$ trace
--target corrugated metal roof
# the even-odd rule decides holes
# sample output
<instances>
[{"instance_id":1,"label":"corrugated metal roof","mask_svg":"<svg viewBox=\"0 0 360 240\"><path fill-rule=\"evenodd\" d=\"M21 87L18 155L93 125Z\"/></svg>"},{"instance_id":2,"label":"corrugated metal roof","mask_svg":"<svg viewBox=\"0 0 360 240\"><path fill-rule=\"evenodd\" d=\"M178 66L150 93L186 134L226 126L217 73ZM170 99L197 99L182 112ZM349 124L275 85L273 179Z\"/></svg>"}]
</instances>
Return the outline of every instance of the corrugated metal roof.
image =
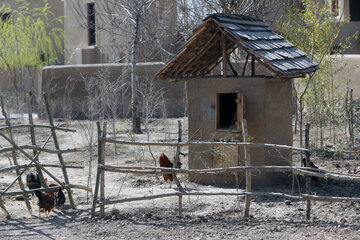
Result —
<instances>
[{"instance_id":1,"label":"corrugated metal roof","mask_svg":"<svg viewBox=\"0 0 360 240\"><path fill-rule=\"evenodd\" d=\"M226 36L225 42L227 54L231 53L236 47L241 47L260 62L273 71L277 76L284 77L290 77L299 76L316 71L319 67L317 63L308 58L306 54L287 41L280 35L274 32L267 24L262 21L244 16L236 15L214 14L206 18L201 26L197 28L193 35L186 44L177 56L158 73L157 77L165 80L172 79L178 79L186 77L195 77L210 71L219 63L222 57L222 35Z\"/></svg>"}]
</instances>

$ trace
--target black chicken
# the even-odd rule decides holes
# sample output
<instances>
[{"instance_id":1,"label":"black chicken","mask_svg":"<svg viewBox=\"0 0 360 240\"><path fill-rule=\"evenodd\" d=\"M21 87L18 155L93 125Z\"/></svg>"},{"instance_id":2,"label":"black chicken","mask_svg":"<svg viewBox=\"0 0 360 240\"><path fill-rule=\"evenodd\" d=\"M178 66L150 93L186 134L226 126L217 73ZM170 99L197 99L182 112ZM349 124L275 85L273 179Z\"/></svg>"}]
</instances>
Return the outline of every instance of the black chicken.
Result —
<instances>
[{"instance_id":1,"label":"black chicken","mask_svg":"<svg viewBox=\"0 0 360 240\"><path fill-rule=\"evenodd\" d=\"M26 175L26 182L27 186L30 190L34 189L41 188L41 182L38 174L37 173L33 174L35 173L30 173ZM33 203L34 201L34 194L32 192L33 199Z\"/></svg>"},{"instance_id":2,"label":"black chicken","mask_svg":"<svg viewBox=\"0 0 360 240\"><path fill-rule=\"evenodd\" d=\"M60 210L64 204L66 200L66 199L65 195L61 189L59 189L59 191L55 193L55 199L56 205Z\"/></svg>"}]
</instances>

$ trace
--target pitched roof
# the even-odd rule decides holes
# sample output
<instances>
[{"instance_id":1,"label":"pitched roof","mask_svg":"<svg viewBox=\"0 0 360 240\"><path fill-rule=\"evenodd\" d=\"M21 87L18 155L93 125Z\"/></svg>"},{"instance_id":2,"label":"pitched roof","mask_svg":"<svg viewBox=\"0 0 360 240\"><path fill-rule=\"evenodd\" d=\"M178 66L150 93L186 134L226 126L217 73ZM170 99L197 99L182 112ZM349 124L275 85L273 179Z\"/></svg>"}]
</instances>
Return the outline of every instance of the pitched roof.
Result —
<instances>
[{"instance_id":1,"label":"pitched roof","mask_svg":"<svg viewBox=\"0 0 360 240\"><path fill-rule=\"evenodd\" d=\"M302 76L315 71L319 68L318 64L307 57L306 53L298 49L293 45L287 41L280 35L274 32L267 24L260 20L240 15L213 14L204 19L204 23L194 30L193 36L187 41L185 45L172 61L159 71L156 77L165 80L175 80L190 77L204 76L216 67L222 60L222 45L226 45L226 54L229 54L239 47L245 50L259 62L266 66L278 77L286 78ZM225 36L223 40L222 42L222 36Z\"/></svg>"}]
</instances>

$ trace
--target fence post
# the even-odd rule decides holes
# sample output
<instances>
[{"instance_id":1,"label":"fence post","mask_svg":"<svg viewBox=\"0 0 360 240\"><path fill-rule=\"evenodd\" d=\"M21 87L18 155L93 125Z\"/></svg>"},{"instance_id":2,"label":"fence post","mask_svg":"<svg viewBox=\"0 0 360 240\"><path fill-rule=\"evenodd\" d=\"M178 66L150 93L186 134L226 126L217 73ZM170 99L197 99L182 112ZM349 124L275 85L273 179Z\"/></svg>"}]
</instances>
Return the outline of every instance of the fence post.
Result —
<instances>
[{"instance_id":1,"label":"fence post","mask_svg":"<svg viewBox=\"0 0 360 240\"><path fill-rule=\"evenodd\" d=\"M98 138L98 162L96 179L95 188L93 196L93 201L91 213L91 218L94 218L95 216L95 212L97 200L98 196L100 179L101 169L99 168L99 164L101 164L102 160L101 161L102 153L101 148L102 146L100 138L101 136L101 131L100 122L97 122Z\"/></svg>"},{"instance_id":2,"label":"fence post","mask_svg":"<svg viewBox=\"0 0 360 240\"><path fill-rule=\"evenodd\" d=\"M350 122L349 127L350 141L351 147L354 147L354 110L353 93L353 89L351 89L350 92Z\"/></svg>"},{"instance_id":3,"label":"fence post","mask_svg":"<svg viewBox=\"0 0 360 240\"><path fill-rule=\"evenodd\" d=\"M245 204L244 217L249 217L250 207L251 199L251 195L247 194L245 198ZM243 140L245 143L247 142L249 137L248 135L248 131L246 119L242 119L241 123L242 123ZM249 193L251 192L251 184L252 186L251 180L252 182L251 175L251 171L246 170L246 192ZM247 147L245 145L244 148L244 156L245 166L251 166L251 163L250 152L249 152Z\"/></svg>"},{"instance_id":4,"label":"fence post","mask_svg":"<svg viewBox=\"0 0 360 240\"><path fill-rule=\"evenodd\" d=\"M309 149L310 148L309 139L310 127L310 123L306 123L305 134L305 148ZM306 201L306 220L310 220L311 204L311 202L308 198ZM311 194L311 176L306 176L306 194L309 195ZM305 153L306 161L306 166L309 167L310 165L310 154L307 150Z\"/></svg>"},{"instance_id":5,"label":"fence post","mask_svg":"<svg viewBox=\"0 0 360 240\"><path fill-rule=\"evenodd\" d=\"M172 174L176 184L180 193L178 196L179 196L179 214L182 214L182 195L183 189L180 182L177 177L176 173L174 173ZM173 168L176 168L177 165L180 160L179 156L180 154L180 146L178 146L176 150L176 153L174 157ZM182 127L181 122L182 121L178 120L178 142L181 142L182 140Z\"/></svg>"},{"instance_id":6,"label":"fence post","mask_svg":"<svg viewBox=\"0 0 360 240\"><path fill-rule=\"evenodd\" d=\"M50 108L50 106L48 100L47 95L44 91L43 96L45 102L46 108L48 114L49 122L52 127L54 127L54 124L52 114ZM75 206L74 201L72 195L72 190L68 188L67 189L69 200L72 209L73 208L74 210ZM55 129L53 129L53 133L52 135L54 143L56 150L60 150L59 144L57 140L57 137ZM62 170L64 178L66 185L70 185L69 180L66 168L62 168ZM57 154L61 165L64 166L64 161L61 153L59 153Z\"/></svg>"},{"instance_id":7,"label":"fence post","mask_svg":"<svg viewBox=\"0 0 360 240\"><path fill-rule=\"evenodd\" d=\"M103 169L101 169L100 173L100 203L103 203L105 200L105 170ZM105 165L105 143L103 140L101 143L101 158L100 160L102 165ZM105 217L105 205L101 204L100 205L100 217L103 218ZM102 137L106 138L107 128L107 122L104 122L103 124L103 128Z\"/></svg>"}]
</instances>

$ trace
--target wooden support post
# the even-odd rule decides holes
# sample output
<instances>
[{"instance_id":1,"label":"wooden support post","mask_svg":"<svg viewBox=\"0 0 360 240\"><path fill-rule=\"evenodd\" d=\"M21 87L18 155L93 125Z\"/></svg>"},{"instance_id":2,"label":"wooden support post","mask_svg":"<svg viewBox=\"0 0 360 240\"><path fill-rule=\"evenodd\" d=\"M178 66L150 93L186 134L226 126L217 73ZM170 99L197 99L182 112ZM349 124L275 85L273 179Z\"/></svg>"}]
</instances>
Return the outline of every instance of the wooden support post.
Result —
<instances>
[{"instance_id":1,"label":"wooden support post","mask_svg":"<svg viewBox=\"0 0 360 240\"><path fill-rule=\"evenodd\" d=\"M44 101L45 101L46 109L48 114L49 122L52 127L54 127L54 124L52 114L50 108L49 102L46 93L43 93ZM69 200L72 209L73 208L74 210L75 206L71 189L67 189ZM59 143L58 143L56 134L55 129L52 135L54 142L54 143L56 150L60 150ZM68 185L70 184L66 168L62 168L65 184ZM64 166L65 164L61 153L57 153L58 156L60 164Z\"/></svg>"},{"instance_id":2,"label":"wooden support post","mask_svg":"<svg viewBox=\"0 0 360 240\"><path fill-rule=\"evenodd\" d=\"M252 55L251 62L251 76L255 76L255 59Z\"/></svg>"},{"instance_id":3,"label":"wooden support post","mask_svg":"<svg viewBox=\"0 0 360 240\"><path fill-rule=\"evenodd\" d=\"M244 64L242 75L243 76L245 76L245 73L248 61L249 57L249 54L247 54L245 63Z\"/></svg>"},{"instance_id":4,"label":"wooden support post","mask_svg":"<svg viewBox=\"0 0 360 240\"><path fill-rule=\"evenodd\" d=\"M178 146L174 158L173 164L173 168L176 168L177 165L180 160L179 156L180 154L180 146ZM179 191L181 193L183 192L183 189L179 180L177 177L176 173L174 173L172 174ZM182 127L181 122L182 121L178 120L178 142L181 142L182 140ZM182 195L183 194L179 194L179 214L182 214Z\"/></svg>"},{"instance_id":5,"label":"wooden support post","mask_svg":"<svg viewBox=\"0 0 360 240\"><path fill-rule=\"evenodd\" d=\"M105 200L105 170L103 169L101 169L100 182L100 202L104 202ZM101 143L101 164L105 165L105 144L106 144L103 140ZM103 127L102 135L105 139L107 132L107 122L103 122ZM103 218L105 217L105 207L104 205L100 205L100 217Z\"/></svg>"},{"instance_id":6,"label":"wooden support post","mask_svg":"<svg viewBox=\"0 0 360 240\"><path fill-rule=\"evenodd\" d=\"M221 39L222 55L223 71L223 76L226 77L227 75L227 56L226 41L226 37L224 33L221 33Z\"/></svg>"},{"instance_id":7,"label":"wooden support post","mask_svg":"<svg viewBox=\"0 0 360 240\"><path fill-rule=\"evenodd\" d=\"M6 112L5 107L3 96L1 96L1 104L2 112L6 122L7 127L11 127L10 119L8 117ZM30 214L32 214L32 210L27 194L24 193L23 196L25 203L26 206ZM12 156L13 162L15 166L18 166L17 155L16 157L16 152L14 149L12 152ZM21 177L19 177L18 180L19 185L21 190L24 191L25 189L25 187ZM8 129L8 132L9 140L10 138L13 142L13 137L12 133L11 128ZM20 172L21 173L19 169L16 169L16 172L17 176L20 176Z\"/></svg>"},{"instance_id":8,"label":"wooden support post","mask_svg":"<svg viewBox=\"0 0 360 240\"><path fill-rule=\"evenodd\" d=\"M310 123L306 123L305 136L305 148L309 149L310 147L309 141L310 127ZM310 220L311 207L311 203L309 199L307 199L306 202L306 220ZM311 194L311 176L306 176L306 194L309 195ZM310 166L310 154L307 150L305 153L306 159L306 163L307 167Z\"/></svg>"},{"instance_id":9,"label":"wooden support post","mask_svg":"<svg viewBox=\"0 0 360 240\"><path fill-rule=\"evenodd\" d=\"M227 62L234 75L234 76L238 76L238 74L234 67L233 66L230 60L229 56L225 56L227 57Z\"/></svg>"},{"instance_id":10,"label":"wooden support post","mask_svg":"<svg viewBox=\"0 0 360 240\"><path fill-rule=\"evenodd\" d=\"M99 167L99 166L102 162L101 158L102 156L102 149L101 151L102 144L100 139L101 135L101 129L100 122L97 122L98 140L98 162L96 180L95 187L93 197L93 201L91 213L91 218L94 218L95 216L96 205L98 196L100 181L101 170Z\"/></svg>"},{"instance_id":11,"label":"wooden support post","mask_svg":"<svg viewBox=\"0 0 360 240\"><path fill-rule=\"evenodd\" d=\"M354 124L354 111L353 94L353 89L351 89L350 92L350 113L349 111L350 119L349 129L350 141L351 147L354 147L354 128L353 130Z\"/></svg>"},{"instance_id":12,"label":"wooden support post","mask_svg":"<svg viewBox=\"0 0 360 240\"><path fill-rule=\"evenodd\" d=\"M249 217L250 208L251 200L251 195L247 194L245 200L245 204L244 217ZM242 119L242 123L243 141L246 142L247 142L249 137L248 135L248 131L246 119ZM251 192L251 187L252 183L251 178L251 171L246 171L246 192L249 193ZM250 152L249 152L247 147L245 145L244 150L244 154L245 166L251 166L251 163Z\"/></svg>"}]
</instances>

